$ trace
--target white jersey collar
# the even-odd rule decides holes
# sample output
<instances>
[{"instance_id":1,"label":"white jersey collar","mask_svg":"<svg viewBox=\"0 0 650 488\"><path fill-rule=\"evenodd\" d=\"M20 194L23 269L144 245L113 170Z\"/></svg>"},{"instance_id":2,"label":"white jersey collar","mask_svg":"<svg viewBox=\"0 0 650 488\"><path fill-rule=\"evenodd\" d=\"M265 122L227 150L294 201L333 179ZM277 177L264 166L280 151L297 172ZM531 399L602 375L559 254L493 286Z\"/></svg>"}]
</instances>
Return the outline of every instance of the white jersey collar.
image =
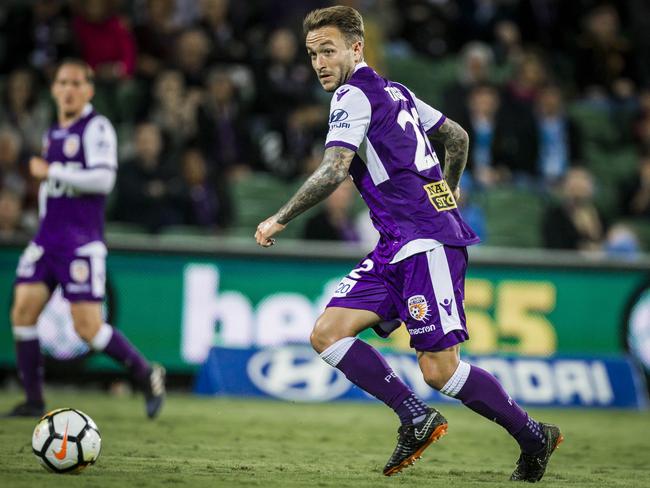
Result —
<instances>
[{"instance_id":1,"label":"white jersey collar","mask_svg":"<svg viewBox=\"0 0 650 488\"><path fill-rule=\"evenodd\" d=\"M368 67L367 63L363 61L362 61L357 64L356 65L353 71L353 73L356 73L356 71L364 67Z\"/></svg>"},{"instance_id":2,"label":"white jersey collar","mask_svg":"<svg viewBox=\"0 0 650 488\"><path fill-rule=\"evenodd\" d=\"M82 118L88 115L92 112L93 108L92 104L88 103L84 106L84 107L81 113L80 118Z\"/></svg>"}]
</instances>

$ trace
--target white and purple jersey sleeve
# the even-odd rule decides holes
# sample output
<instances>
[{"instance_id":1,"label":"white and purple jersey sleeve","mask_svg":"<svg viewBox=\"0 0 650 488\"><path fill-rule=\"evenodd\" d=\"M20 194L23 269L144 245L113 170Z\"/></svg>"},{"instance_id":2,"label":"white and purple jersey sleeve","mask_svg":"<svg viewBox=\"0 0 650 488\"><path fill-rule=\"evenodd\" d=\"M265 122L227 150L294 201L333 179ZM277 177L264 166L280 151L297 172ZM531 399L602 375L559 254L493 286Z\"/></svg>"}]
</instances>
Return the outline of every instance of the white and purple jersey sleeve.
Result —
<instances>
[{"instance_id":1,"label":"white and purple jersey sleeve","mask_svg":"<svg viewBox=\"0 0 650 488\"><path fill-rule=\"evenodd\" d=\"M101 115L97 115L86 125L83 135L83 146L87 169L104 167L108 169L116 170L118 164L116 132L108 119Z\"/></svg>"},{"instance_id":2,"label":"white and purple jersey sleeve","mask_svg":"<svg viewBox=\"0 0 650 488\"><path fill-rule=\"evenodd\" d=\"M329 131L326 140L325 147L340 146L350 149L356 152L361 145L367 134L372 115L371 105L365 93L357 87L349 85L343 85L337 89L332 98L329 117Z\"/></svg>"}]
</instances>

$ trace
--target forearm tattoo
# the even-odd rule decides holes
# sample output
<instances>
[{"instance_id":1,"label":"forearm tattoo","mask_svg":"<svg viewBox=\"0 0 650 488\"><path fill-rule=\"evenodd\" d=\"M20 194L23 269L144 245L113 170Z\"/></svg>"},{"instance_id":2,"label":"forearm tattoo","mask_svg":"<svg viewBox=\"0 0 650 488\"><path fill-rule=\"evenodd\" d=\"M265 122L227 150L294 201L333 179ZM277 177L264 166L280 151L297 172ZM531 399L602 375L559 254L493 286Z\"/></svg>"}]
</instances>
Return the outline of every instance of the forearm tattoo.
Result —
<instances>
[{"instance_id":1,"label":"forearm tattoo","mask_svg":"<svg viewBox=\"0 0 650 488\"><path fill-rule=\"evenodd\" d=\"M334 146L326 149L322 162L315 172L310 176L290 200L276 214L278 223L285 225L291 220L303 212L326 198L348 177L350 165L355 153L351 150L343 147Z\"/></svg>"},{"instance_id":2,"label":"forearm tattoo","mask_svg":"<svg viewBox=\"0 0 650 488\"><path fill-rule=\"evenodd\" d=\"M452 191L458 187L459 182L467 161L469 142L469 138L465 130L457 123L448 118L430 137L434 140L439 141L443 143L446 151L444 172L445 180Z\"/></svg>"}]
</instances>

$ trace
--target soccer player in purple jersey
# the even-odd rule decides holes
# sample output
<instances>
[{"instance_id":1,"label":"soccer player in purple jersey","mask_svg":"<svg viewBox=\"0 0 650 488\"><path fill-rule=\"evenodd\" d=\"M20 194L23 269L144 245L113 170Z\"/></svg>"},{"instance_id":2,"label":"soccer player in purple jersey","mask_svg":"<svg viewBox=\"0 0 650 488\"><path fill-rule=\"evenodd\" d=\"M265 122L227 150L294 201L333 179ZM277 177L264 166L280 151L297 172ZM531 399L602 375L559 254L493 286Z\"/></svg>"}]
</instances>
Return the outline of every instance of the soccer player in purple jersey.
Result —
<instances>
[{"instance_id":1,"label":"soccer player in purple jersey","mask_svg":"<svg viewBox=\"0 0 650 488\"><path fill-rule=\"evenodd\" d=\"M503 426L521 446L521 454L511 480L538 481L543 475L552 452L563 439L558 427L536 422L514 401L490 373L459 359L459 344L468 339L463 302L467 256L466 247L480 241L458 212L459 181L467 160L468 135L458 124L420 100L403 85L382 78L363 62L364 30L361 15L350 7L339 6L311 11L303 21L307 51L323 89L333 92L325 154L320 166L281 210L257 226L256 242L267 248L291 220L329 195L350 175L367 205L380 237L376 249L340 282L327 308L315 324L310 343L326 362L342 371L350 381L390 406L399 417L398 444L383 471L387 477L412 464L431 443L439 439L447 430L447 420L435 409L424 404L392 370L378 351L355 336L371 326L384 337L404 320L426 382L441 393L458 399L473 411ZM446 150L444 173L426 137L442 142Z\"/></svg>"},{"instance_id":2,"label":"soccer player in purple jersey","mask_svg":"<svg viewBox=\"0 0 650 488\"><path fill-rule=\"evenodd\" d=\"M8 416L42 416L45 408L43 396L43 362L35 323L57 285L61 286L64 297L69 300L75 330L94 350L103 352L127 367L133 379L144 389L147 415L152 419L160 412L165 394L165 371L161 366L149 363L135 347L117 330L102 321L102 311L105 289L105 262L107 251L103 238L105 200L114 185L117 167L117 143L115 130L107 118L95 112L90 104L94 91L92 70L83 61L72 59L63 61L56 71L51 91L57 107L58 121L47 132L44 138L43 156L30 159L30 174L41 182L39 194L40 225L37 234L19 259L11 319L16 346L17 366L27 399L9 412Z\"/></svg>"}]
</instances>

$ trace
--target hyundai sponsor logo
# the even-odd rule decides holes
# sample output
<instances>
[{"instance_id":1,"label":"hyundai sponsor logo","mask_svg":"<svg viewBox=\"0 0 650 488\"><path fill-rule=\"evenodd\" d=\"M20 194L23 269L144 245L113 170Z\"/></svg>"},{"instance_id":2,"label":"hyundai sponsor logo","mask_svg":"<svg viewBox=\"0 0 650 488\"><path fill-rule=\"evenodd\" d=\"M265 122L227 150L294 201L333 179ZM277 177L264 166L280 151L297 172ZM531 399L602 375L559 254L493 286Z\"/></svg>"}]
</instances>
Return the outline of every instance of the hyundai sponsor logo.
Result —
<instances>
[{"instance_id":1,"label":"hyundai sponsor logo","mask_svg":"<svg viewBox=\"0 0 650 488\"><path fill-rule=\"evenodd\" d=\"M349 389L351 384L340 371L327 365L312 349L303 347L284 347L275 349L262 350L251 357L247 364L247 372L249 377L258 388L272 396L287 400L298 401L325 401L339 397Z\"/></svg>"},{"instance_id":2,"label":"hyundai sponsor logo","mask_svg":"<svg viewBox=\"0 0 650 488\"><path fill-rule=\"evenodd\" d=\"M642 379L632 363L625 358L511 358L483 356L468 360L495 375L514 400L526 405L547 406L619 407L640 408L647 406L647 396ZM359 388L353 386L340 371L327 365L311 348L299 346L263 349L245 349L213 348L197 379L196 392L205 394L268 396L291 401L325 401L337 399L364 400L371 398ZM415 355L405 353L385 355L394 372L383 380L390 381L396 375L403 379L424 401L456 401L430 388L424 381Z\"/></svg>"},{"instance_id":3,"label":"hyundai sponsor logo","mask_svg":"<svg viewBox=\"0 0 650 488\"><path fill-rule=\"evenodd\" d=\"M330 124L341 122L347 119L348 118L348 114L345 110L341 109L336 109L331 113L329 121Z\"/></svg>"}]
</instances>

